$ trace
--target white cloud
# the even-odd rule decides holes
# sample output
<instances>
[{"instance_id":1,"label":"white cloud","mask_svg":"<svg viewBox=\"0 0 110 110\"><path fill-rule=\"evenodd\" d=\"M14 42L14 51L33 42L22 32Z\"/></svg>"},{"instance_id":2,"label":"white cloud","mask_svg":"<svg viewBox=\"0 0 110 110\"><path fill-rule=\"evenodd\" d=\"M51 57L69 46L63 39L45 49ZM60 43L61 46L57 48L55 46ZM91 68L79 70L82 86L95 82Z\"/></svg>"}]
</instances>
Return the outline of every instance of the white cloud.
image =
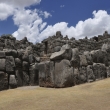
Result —
<instances>
[{"instance_id":1,"label":"white cloud","mask_svg":"<svg viewBox=\"0 0 110 110\"><path fill-rule=\"evenodd\" d=\"M0 0L0 3L4 3L14 7L21 7L19 8L24 7L22 8L32 5L38 4L42 1L40 0Z\"/></svg>"},{"instance_id":2,"label":"white cloud","mask_svg":"<svg viewBox=\"0 0 110 110\"><path fill-rule=\"evenodd\" d=\"M64 5L60 5L61 8L64 8L66 6Z\"/></svg>"},{"instance_id":3,"label":"white cloud","mask_svg":"<svg viewBox=\"0 0 110 110\"><path fill-rule=\"evenodd\" d=\"M8 16L13 15L14 11L14 8L9 5L2 3L0 3L0 20L4 20L7 19Z\"/></svg>"},{"instance_id":4,"label":"white cloud","mask_svg":"<svg viewBox=\"0 0 110 110\"><path fill-rule=\"evenodd\" d=\"M69 38L74 37L77 39L81 38L85 38L83 37L88 36L89 38L94 36L96 35L103 34L103 33L106 29L109 33L110 31L110 15L104 10L99 10L98 12L94 11L93 12L93 18L89 18L84 21L80 21L76 24L75 28L74 26L68 27L68 23L64 22L56 23L56 24L52 26L53 25L46 26L48 27L39 34L39 38L36 38L41 41L42 40L45 38L47 38L49 36L55 35L56 31L61 31L64 36L68 35Z\"/></svg>"},{"instance_id":5,"label":"white cloud","mask_svg":"<svg viewBox=\"0 0 110 110\"><path fill-rule=\"evenodd\" d=\"M44 17L47 18L50 16L51 18L52 15L46 11L44 11Z\"/></svg>"}]
</instances>

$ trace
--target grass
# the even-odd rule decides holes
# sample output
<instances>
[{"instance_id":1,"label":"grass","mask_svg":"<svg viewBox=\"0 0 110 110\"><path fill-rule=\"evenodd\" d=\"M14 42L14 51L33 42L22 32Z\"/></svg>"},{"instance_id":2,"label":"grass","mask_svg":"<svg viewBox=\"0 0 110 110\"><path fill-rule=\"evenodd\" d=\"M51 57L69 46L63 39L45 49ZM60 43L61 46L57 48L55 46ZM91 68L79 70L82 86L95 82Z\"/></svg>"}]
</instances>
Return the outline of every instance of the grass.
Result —
<instances>
[{"instance_id":1,"label":"grass","mask_svg":"<svg viewBox=\"0 0 110 110\"><path fill-rule=\"evenodd\" d=\"M0 92L0 110L110 110L110 78L102 80L96 82L83 84L68 88L57 89L51 88L32 87L23 87L15 89L3 91Z\"/></svg>"}]
</instances>

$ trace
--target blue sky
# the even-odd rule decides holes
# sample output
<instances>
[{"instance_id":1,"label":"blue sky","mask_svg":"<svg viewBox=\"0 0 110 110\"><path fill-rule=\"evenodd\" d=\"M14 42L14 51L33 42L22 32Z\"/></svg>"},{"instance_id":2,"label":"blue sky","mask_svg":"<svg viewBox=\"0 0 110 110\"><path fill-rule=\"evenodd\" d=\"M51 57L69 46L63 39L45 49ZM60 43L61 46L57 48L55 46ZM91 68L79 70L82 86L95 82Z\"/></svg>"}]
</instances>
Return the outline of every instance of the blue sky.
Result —
<instances>
[{"instance_id":1,"label":"blue sky","mask_svg":"<svg viewBox=\"0 0 110 110\"><path fill-rule=\"evenodd\" d=\"M64 36L68 35L69 38L74 37L77 39L82 38L86 36L90 37L89 38L99 34L103 34L103 33L106 29L109 33L110 31L110 0L14 0L0 0L0 35L5 34L12 34L19 40L26 36L28 40L34 43L39 42L48 37L54 35L57 30L61 31Z\"/></svg>"}]
</instances>

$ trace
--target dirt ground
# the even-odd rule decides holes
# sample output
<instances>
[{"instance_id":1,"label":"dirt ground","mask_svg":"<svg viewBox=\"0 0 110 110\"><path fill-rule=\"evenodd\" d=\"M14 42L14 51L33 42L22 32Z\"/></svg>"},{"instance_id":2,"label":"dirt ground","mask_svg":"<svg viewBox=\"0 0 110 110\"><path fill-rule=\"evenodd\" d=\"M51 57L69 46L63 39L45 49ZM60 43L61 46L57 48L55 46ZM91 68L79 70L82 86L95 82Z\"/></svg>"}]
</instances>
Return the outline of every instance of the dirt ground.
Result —
<instances>
[{"instance_id":1,"label":"dirt ground","mask_svg":"<svg viewBox=\"0 0 110 110\"><path fill-rule=\"evenodd\" d=\"M88 83L68 88L57 89L51 88L42 88L37 86L35 87L22 87L20 88L3 91L0 92L0 110L110 110L110 78L106 79L98 81L92 83Z\"/></svg>"}]
</instances>

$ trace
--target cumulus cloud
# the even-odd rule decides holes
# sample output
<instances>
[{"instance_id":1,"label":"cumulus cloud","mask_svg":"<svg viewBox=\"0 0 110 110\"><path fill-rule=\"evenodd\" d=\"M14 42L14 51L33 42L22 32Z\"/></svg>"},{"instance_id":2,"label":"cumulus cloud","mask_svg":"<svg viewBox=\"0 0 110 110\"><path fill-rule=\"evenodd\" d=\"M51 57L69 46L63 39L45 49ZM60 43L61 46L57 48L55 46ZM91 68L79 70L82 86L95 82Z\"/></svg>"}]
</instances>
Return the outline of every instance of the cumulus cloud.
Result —
<instances>
[{"instance_id":1,"label":"cumulus cloud","mask_svg":"<svg viewBox=\"0 0 110 110\"><path fill-rule=\"evenodd\" d=\"M14 7L21 7L19 8L24 7L22 8L32 5L38 4L42 1L40 0L0 0L0 3L4 3Z\"/></svg>"},{"instance_id":2,"label":"cumulus cloud","mask_svg":"<svg viewBox=\"0 0 110 110\"><path fill-rule=\"evenodd\" d=\"M14 8L9 5L8 5L4 3L0 3L0 20L3 20L7 19L8 16L13 15L14 11Z\"/></svg>"},{"instance_id":3,"label":"cumulus cloud","mask_svg":"<svg viewBox=\"0 0 110 110\"><path fill-rule=\"evenodd\" d=\"M40 40L44 40L43 39L48 37L49 36L55 35L56 31L61 31L64 36L68 35L69 38L74 37L77 39L84 38L86 36L88 36L88 38L92 37L99 34L103 34L103 33L106 29L109 33L110 31L110 15L104 10L99 10L98 12L94 11L93 12L93 17L91 18L89 18L84 21L80 21L75 25L77 26L70 26L69 28L68 23L64 22L56 23L56 24L52 26L53 25L46 26L48 27L39 34L39 38L36 39Z\"/></svg>"}]
</instances>

